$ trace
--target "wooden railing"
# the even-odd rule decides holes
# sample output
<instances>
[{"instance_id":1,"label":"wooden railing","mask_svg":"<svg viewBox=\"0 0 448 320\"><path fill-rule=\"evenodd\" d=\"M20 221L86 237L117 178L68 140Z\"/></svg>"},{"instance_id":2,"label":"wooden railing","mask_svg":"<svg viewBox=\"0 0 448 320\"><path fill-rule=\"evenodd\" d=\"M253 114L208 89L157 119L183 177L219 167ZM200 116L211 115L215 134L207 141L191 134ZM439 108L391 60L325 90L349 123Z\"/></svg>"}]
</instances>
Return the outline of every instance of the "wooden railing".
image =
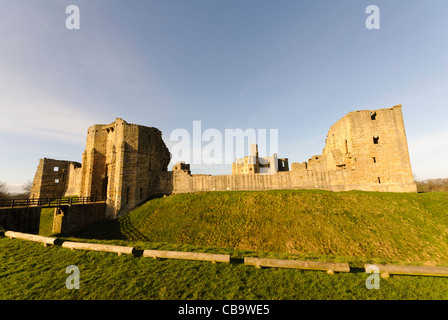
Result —
<instances>
[{"instance_id":1,"label":"wooden railing","mask_svg":"<svg viewBox=\"0 0 448 320\"><path fill-rule=\"evenodd\" d=\"M62 243L62 248L68 248L72 250L88 250L109 252L121 254L128 254L133 255L137 252L135 247L90 243L74 242L56 238L11 231L5 231L4 236L11 238L15 238L43 243L45 247ZM302 269L307 270L326 270L328 274L333 274L336 272L350 272L350 267L348 263L323 262L315 261L303 261L283 259L271 259L252 257L244 257L244 265L253 265L258 268L265 267ZM392 274L420 276L435 276L448 277L448 267L417 266L366 264L365 267L366 273L379 273L382 278L387 278ZM206 261L227 263L230 263L230 255L226 254L217 254L193 252L166 251L160 250L143 250L143 257L147 257L167 259L176 259Z\"/></svg>"},{"instance_id":2,"label":"wooden railing","mask_svg":"<svg viewBox=\"0 0 448 320\"><path fill-rule=\"evenodd\" d=\"M30 207L40 207L47 208L65 206L67 205L70 206L74 204L83 204L101 202L103 202L107 199L100 197L93 196L95 197L74 197L52 198L42 198L20 199L4 199L0 200L0 208Z\"/></svg>"}]
</instances>

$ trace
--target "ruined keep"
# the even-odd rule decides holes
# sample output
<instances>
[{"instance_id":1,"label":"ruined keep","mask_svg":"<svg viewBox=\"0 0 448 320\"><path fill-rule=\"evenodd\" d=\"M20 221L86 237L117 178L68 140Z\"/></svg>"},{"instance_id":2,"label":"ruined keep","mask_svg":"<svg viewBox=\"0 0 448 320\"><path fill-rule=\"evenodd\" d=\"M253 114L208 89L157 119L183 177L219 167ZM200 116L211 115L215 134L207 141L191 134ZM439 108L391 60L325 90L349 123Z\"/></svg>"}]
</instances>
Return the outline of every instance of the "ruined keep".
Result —
<instances>
[{"instance_id":1,"label":"ruined keep","mask_svg":"<svg viewBox=\"0 0 448 320\"><path fill-rule=\"evenodd\" d=\"M289 171L288 160L287 158L278 158L276 152L272 156L264 157L260 157L258 153L258 147L255 143L250 145L251 152L250 156L247 156L241 159L236 159L234 163L232 163L232 175L239 174L273 174L280 171Z\"/></svg>"},{"instance_id":2,"label":"ruined keep","mask_svg":"<svg viewBox=\"0 0 448 320\"><path fill-rule=\"evenodd\" d=\"M45 158L40 160L32 187L31 197L56 197L72 195L106 197L106 217L115 218L128 212L152 196L164 194L204 191L289 189L323 189L335 191L354 190L396 192L416 192L409 156L401 105L397 105L391 108L350 112L329 129L325 145L321 155L312 156L307 162L292 163L289 171L288 159L278 159L275 154L271 157L259 157L255 145L251 146L251 155L243 159L237 159L232 167L232 175L219 175L191 174L189 164L182 162L175 164L172 171L167 170L171 157L158 129L134 124L129 124L120 118L108 125L94 125L88 129L86 149L82 157L82 164Z\"/></svg>"},{"instance_id":3,"label":"ruined keep","mask_svg":"<svg viewBox=\"0 0 448 320\"><path fill-rule=\"evenodd\" d=\"M41 159L32 186L31 197L56 197L76 195L83 197L89 197L106 198L107 205L106 216L112 218L128 212L154 194L157 188L154 184L159 173L167 170L171 157L168 149L163 142L161 132L156 128L130 124L118 117L115 122L107 125L95 125L88 128L86 148L82 156L82 165L75 163L50 159Z\"/></svg>"}]
</instances>

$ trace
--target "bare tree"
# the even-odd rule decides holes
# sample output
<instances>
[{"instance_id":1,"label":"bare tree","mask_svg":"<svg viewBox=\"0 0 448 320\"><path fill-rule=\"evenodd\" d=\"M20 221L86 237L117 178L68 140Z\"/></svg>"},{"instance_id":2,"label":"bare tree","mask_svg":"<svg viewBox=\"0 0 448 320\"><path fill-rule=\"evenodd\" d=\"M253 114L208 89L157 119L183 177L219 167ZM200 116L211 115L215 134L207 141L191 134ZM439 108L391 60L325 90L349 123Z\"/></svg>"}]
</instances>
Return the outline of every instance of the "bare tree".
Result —
<instances>
[{"instance_id":1,"label":"bare tree","mask_svg":"<svg viewBox=\"0 0 448 320\"><path fill-rule=\"evenodd\" d=\"M444 191L448 191L448 179L446 178L444 179L441 178L437 179L415 180L416 183L418 192L423 192Z\"/></svg>"},{"instance_id":2,"label":"bare tree","mask_svg":"<svg viewBox=\"0 0 448 320\"><path fill-rule=\"evenodd\" d=\"M27 180L22 186L22 190L24 191L23 194L24 195L28 197L31 193L31 189L33 184L33 182L29 180Z\"/></svg>"},{"instance_id":3,"label":"bare tree","mask_svg":"<svg viewBox=\"0 0 448 320\"><path fill-rule=\"evenodd\" d=\"M9 193L8 194L8 189L6 185L6 183L0 181L0 199L5 198L7 198Z\"/></svg>"}]
</instances>

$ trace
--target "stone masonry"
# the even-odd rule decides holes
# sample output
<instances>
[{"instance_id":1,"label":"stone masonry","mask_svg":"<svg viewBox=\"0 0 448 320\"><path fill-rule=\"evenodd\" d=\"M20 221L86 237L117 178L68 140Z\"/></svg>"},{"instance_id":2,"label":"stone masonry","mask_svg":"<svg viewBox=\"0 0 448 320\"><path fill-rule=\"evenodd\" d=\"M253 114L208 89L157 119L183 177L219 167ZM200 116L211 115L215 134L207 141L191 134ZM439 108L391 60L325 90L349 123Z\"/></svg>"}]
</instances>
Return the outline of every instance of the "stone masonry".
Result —
<instances>
[{"instance_id":1,"label":"stone masonry","mask_svg":"<svg viewBox=\"0 0 448 320\"><path fill-rule=\"evenodd\" d=\"M154 184L155 178L161 171L167 171L171 156L163 141L161 132L157 129L128 123L118 117L115 122L108 125L94 125L88 129L86 150L83 154L82 160L80 190L80 196L92 196L107 197L107 216L114 218L131 210L143 202L154 193L156 187Z\"/></svg>"},{"instance_id":2,"label":"stone masonry","mask_svg":"<svg viewBox=\"0 0 448 320\"><path fill-rule=\"evenodd\" d=\"M289 171L288 160L287 158L278 158L276 152L272 156L264 157L260 157L258 153L258 148L257 144L250 144L251 151L251 155L245 157L241 159L236 159L234 163L232 163L232 174L273 174L280 171Z\"/></svg>"},{"instance_id":3,"label":"stone masonry","mask_svg":"<svg viewBox=\"0 0 448 320\"><path fill-rule=\"evenodd\" d=\"M214 176L208 175L192 175L181 172L164 172L160 177L158 193L177 193L201 191L292 189L322 189L336 191L358 190L392 192L416 192L416 186L413 179L403 120L401 104L391 108L357 111L351 112L338 121L330 128L322 154L313 156L306 162L291 164L291 170L272 174L248 174L244 171L239 174Z\"/></svg>"},{"instance_id":4,"label":"stone masonry","mask_svg":"<svg viewBox=\"0 0 448 320\"><path fill-rule=\"evenodd\" d=\"M82 156L82 164L68 162L49 159L41 159L33 183L31 197L56 197L77 195L83 197L107 198L106 216L111 219L128 212L154 194L157 188L154 184L159 173L167 170L171 155L163 142L161 132L156 128L142 126L128 123L118 117L115 122L107 125L94 125L88 129L87 136L86 148Z\"/></svg>"},{"instance_id":5,"label":"stone masonry","mask_svg":"<svg viewBox=\"0 0 448 320\"><path fill-rule=\"evenodd\" d=\"M252 172L241 170L233 170L233 175L217 175L191 174L189 164L179 162L173 166L173 171L167 171L171 156L158 129L134 124L129 124L118 117L114 123L106 125L94 125L88 129L86 149L82 157L82 165L75 162L46 159L40 159L30 197L46 197L75 195L107 197L106 218L116 218L128 212L152 196L164 194L204 191L231 190L308 189L323 189L335 191L352 190L395 192L416 192L416 186L413 179L402 113L401 104L391 108L357 111L351 112L335 123L328 131L326 143L321 155L312 156L307 162L292 163L288 172L288 159L272 159L272 163L278 164L277 169L260 174L260 163L267 168L266 164L254 158ZM253 152L257 151L254 145Z\"/></svg>"},{"instance_id":6,"label":"stone masonry","mask_svg":"<svg viewBox=\"0 0 448 320\"><path fill-rule=\"evenodd\" d=\"M40 160L33 182L30 195L31 198L58 198L63 196L66 194L79 194L80 180L80 172L81 164L76 162L50 159L46 158Z\"/></svg>"}]
</instances>

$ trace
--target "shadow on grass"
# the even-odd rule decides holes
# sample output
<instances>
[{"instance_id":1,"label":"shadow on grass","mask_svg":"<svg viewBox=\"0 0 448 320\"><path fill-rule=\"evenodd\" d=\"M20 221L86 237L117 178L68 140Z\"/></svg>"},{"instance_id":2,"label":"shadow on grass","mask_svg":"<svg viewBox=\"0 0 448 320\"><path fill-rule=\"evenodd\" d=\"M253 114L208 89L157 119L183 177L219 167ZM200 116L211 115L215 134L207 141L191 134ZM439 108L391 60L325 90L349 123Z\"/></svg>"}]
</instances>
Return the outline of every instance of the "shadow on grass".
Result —
<instances>
[{"instance_id":1,"label":"shadow on grass","mask_svg":"<svg viewBox=\"0 0 448 320\"><path fill-rule=\"evenodd\" d=\"M143 251L145 250L135 249L133 253L134 257L143 257Z\"/></svg>"},{"instance_id":2,"label":"shadow on grass","mask_svg":"<svg viewBox=\"0 0 448 320\"><path fill-rule=\"evenodd\" d=\"M108 240L122 240L145 241L149 242L151 240L138 230L131 222L129 214L128 214L116 219L106 219L95 223L87 227L83 230L72 236L89 239ZM146 199L142 204L144 204L149 201L157 198L161 198L168 195L162 194L160 195L154 195Z\"/></svg>"},{"instance_id":3,"label":"shadow on grass","mask_svg":"<svg viewBox=\"0 0 448 320\"><path fill-rule=\"evenodd\" d=\"M230 263L233 264L244 264L244 258L232 258L232 256L230 259Z\"/></svg>"},{"instance_id":4,"label":"shadow on grass","mask_svg":"<svg viewBox=\"0 0 448 320\"><path fill-rule=\"evenodd\" d=\"M78 238L90 239L107 240L127 240L126 234L123 233L121 229L119 220L118 219L114 220L103 220L95 223L87 227L78 233L71 235Z\"/></svg>"},{"instance_id":5,"label":"shadow on grass","mask_svg":"<svg viewBox=\"0 0 448 320\"><path fill-rule=\"evenodd\" d=\"M354 267L350 266L350 273L366 273L365 269L360 267Z\"/></svg>"},{"instance_id":6,"label":"shadow on grass","mask_svg":"<svg viewBox=\"0 0 448 320\"><path fill-rule=\"evenodd\" d=\"M127 239L137 241L145 241L149 243L150 239L138 230L132 223L128 214L118 219L118 222L121 234L127 238Z\"/></svg>"},{"instance_id":7,"label":"shadow on grass","mask_svg":"<svg viewBox=\"0 0 448 320\"><path fill-rule=\"evenodd\" d=\"M108 219L97 222L87 227L83 230L77 233L69 235L74 237L87 239L108 240L122 240L145 241L149 243L150 239L139 231L132 223L128 214L118 219L110 220Z\"/></svg>"}]
</instances>

